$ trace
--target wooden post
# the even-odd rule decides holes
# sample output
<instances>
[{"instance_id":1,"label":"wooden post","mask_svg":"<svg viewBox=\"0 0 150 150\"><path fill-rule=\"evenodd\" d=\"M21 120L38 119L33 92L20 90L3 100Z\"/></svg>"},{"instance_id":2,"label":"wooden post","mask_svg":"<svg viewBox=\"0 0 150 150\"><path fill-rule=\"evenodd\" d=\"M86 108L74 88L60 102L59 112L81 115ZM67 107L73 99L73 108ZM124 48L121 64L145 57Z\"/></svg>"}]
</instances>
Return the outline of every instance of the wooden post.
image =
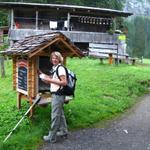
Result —
<instances>
[{"instance_id":1,"label":"wooden post","mask_svg":"<svg viewBox=\"0 0 150 150\"><path fill-rule=\"evenodd\" d=\"M14 9L11 9L10 15L11 17L10 29L13 30L14 28ZM13 40L10 40L9 44L10 42L10 46L11 48L14 42L13 41Z\"/></svg>"},{"instance_id":2,"label":"wooden post","mask_svg":"<svg viewBox=\"0 0 150 150\"><path fill-rule=\"evenodd\" d=\"M32 66L33 68L33 63L32 58L29 58L28 61L28 73L27 78L28 82L27 80L28 84L28 92L29 102L31 106L33 102L32 95L32 87L33 89L32 85L33 87L32 81L33 77L32 76L32 68L33 70ZM30 118L33 114L33 107L30 111Z\"/></svg>"},{"instance_id":3,"label":"wooden post","mask_svg":"<svg viewBox=\"0 0 150 150\"><path fill-rule=\"evenodd\" d=\"M115 32L116 28L116 18L113 18L113 29Z\"/></svg>"},{"instance_id":4,"label":"wooden post","mask_svg":"<svg viewBox=\"0 0 150 150\"><path fill-rule=\"evenodd\" d=\"M36 56L32 57L32 80L31 87L32 87L31 91L31 95L34 99L36 96L36 80L37 72L36 61L36 57L34 57Z\"/></svg>"},{"instance_id":5,"label":"wooden post","mask_svg":"<svg viewBox=\"0 0 150 150\"><path fill-rule=\"evenodd\" d=\"M112 64L113 60L112 54L109 54L109 64Z\"/></svg>"},{"instance_id":6,"label":"wooden post","mask_svg":"<svg viewBox=\"0 0 150 150\"><path fill-rule=\"evenodd\" d=\"M63 61L64 66L66 66L67 62L67 60L66 56L63 56L64 60Z\"/></svg>"},{"instance_id":7,"label":"wooden post","mask_svg":"<svg viewBox=\"0 0 150 150\"><path fill-rule=\"evenodd\" d=\"M125 56L125 63L128 64L129 64L129 56Z\"/></svg>"},{"instance_id":8,"label":"wooden post","mask_svg":"<svg viewBox=\"0 0 150 150\"><path fill-rule=\"evenodd\" d=\"M100 63L103 64L103 58L100 58Z\"/></svg>"},{"instance_id":9,"label":"wooden post","mask_svg":"<svg viewBox=\"0 0 150 150\"><path fill-rule=\"evenodd\" d=\"M33 115L33 107L30 111L30 117L34 116ZM31 97L30 97L29 101L30 103L30 107L32 105L33 101Z\"/></svg>"},{"instance_id":10,"label":"wooden post","mask_svg":"<svg viewBox=\"0 0 150 150\"><path fill-rule=\"evenodd\" d=\"M117 61L116 63L118 66L119 62L119 52L118 43L117 46Z\"/></svg>"},{"instance_id":11,"label":"wooden post","mask_svg":"<svg viewBox=\"0 0 150 150\"><path fill-rule=\"evenodd\" d=\"M67 31L70 31L70 13L68 11L67 22Z\"/></svg>"},{"instance_id":12,"label":"wooden post","mask_svg":"<svg viewBox=\"0 0 150 150\"><path fill-rule=\"evenodd\" d=\"M16 76L17 70L16 71L17 65L17 61L16 57L14 57L12 58L13 66L13 72L12 76L13 80L13 90L17 89L16 88L16 83L17 85L16 81L17 75Z\"/></svg>"},{"instance_id":13,"label":"wooden post","mask_svg":"<svg viewBox=\"0 0 150 150\"><path fill-rule=\"evenodd\" d=\"M20 109L21 109L21 93L18 92L17 95L17 108Z\"/></svg>"},{"instance_id":14,"label":"wooden post","mask_svg":"<svg viewBox=\"0 0 150 150\"><path fill-rule=\"evenodd\" d=\"M14 23L14 11L15 10L11 9L11 31L13 29Z\"/></svg>"},{"instance_id":15,"label":"wooden post","mask_svg":"<svg viewBox=\"0 0 150 150\"><path fill-rule=\"evenodd\" d=\"M36 30L38 30L38 11L36 9Z\"/></svg>"},{"instance_id":16,"label":"wooden post","mask_svg":"<svg viewBox=\"0 0 150 150\"><path fill-rule=\"evenodd\" d=\"M1 73L1 77L5 77L5 70L4 61L4 57L2 55L0 58L0 63Z\"/></svg>"},{"instance_id":17,"label":"wooden post","mask_svg":"<svg viewBox=\"0 0 150 150\"><path fill-rule=\"evenodd\" d=\"M132 65L135 65L135 61L136 61L133 57L132 61Z\"/></svg>"}]
</instances>

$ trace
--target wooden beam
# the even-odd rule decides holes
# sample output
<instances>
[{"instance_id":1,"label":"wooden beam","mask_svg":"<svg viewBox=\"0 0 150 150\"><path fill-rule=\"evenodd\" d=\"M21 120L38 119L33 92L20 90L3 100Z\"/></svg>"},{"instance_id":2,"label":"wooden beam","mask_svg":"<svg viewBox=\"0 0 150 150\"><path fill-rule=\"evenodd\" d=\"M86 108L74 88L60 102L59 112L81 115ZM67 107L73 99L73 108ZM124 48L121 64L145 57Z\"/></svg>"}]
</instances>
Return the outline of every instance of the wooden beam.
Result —
<instances>
[{"instance_id":1,"label":"wooden beam","mask_svg":"<svg viewBox=\"0 0 150 150\"><path fill-rule=\"evenodd\" d=\"M29 55L29 58L34 57L32 56L36 55L41 51L52 44L59 40L60 40L60 38L56 38L55 40L50 41L50 43L49 43L37 50L32 53L32 51Z\"/></svg>"},{"instance_id":2,"label":"wooden beam","mask_svg":"<svg viewBox=\"0 0 150 150\"><path fill-rule=\"evenodd\" d=\"M58 47L64 51L63 54L65 56L71 56L75 54L71 51L68 52L68 50L67 52L64 46L64 42L63 44L62 41L58 41L60 42L56 42L58 43Z\"/></svg>"},{"instance_id":3,"label":"wooden beam","mask_svg":"<svg viewBox=\"0 0 150 150\"><path fill-rule=\"evenodd\" d=\"M71 50L71 51L79 57L81 56L76 52L77 51L73 49L66 41L62 40L62 38L59 39Z\"/></svg>"}]
</instances>

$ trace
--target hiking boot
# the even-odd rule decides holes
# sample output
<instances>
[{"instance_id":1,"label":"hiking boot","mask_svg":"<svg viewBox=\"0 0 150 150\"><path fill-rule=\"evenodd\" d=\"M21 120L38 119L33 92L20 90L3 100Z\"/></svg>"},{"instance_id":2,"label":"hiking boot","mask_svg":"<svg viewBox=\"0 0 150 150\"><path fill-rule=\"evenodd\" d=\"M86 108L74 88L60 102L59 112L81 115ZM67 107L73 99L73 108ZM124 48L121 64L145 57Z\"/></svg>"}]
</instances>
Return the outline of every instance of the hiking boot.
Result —
<instances>
[{"instance_id":1,"label":"hiking boot","mask_svg":"<svg viewBox=\"0 0 150 150\"><path fill-rule=\"evenodd\" d=\"M50 141L50 132L48 135L44 136L43 135L43 140L47 142Z\"/></svg>"},{"instance_id":2,"label":"hiking boot","mask_svg":"<svg viewBox=\"0 0 150 150\"><path fill-rule=\"evenodd\" d=\"M45 142L56 143L56 140L52 140L50 135L51 135L50 131L49 134L45 136L43 136L43 139Z\"/></svg>"},{"instance_id":3,"label":"hiking boot","mask_svg":"<svg viewBox=\"0 0 150 150\"><path fill-rule=\"evenodd\" d=\"M58 131L56 134L56 135L61 137L66 138L68 137L68 133L62 131Z\"/></svg>"}]
</instances>

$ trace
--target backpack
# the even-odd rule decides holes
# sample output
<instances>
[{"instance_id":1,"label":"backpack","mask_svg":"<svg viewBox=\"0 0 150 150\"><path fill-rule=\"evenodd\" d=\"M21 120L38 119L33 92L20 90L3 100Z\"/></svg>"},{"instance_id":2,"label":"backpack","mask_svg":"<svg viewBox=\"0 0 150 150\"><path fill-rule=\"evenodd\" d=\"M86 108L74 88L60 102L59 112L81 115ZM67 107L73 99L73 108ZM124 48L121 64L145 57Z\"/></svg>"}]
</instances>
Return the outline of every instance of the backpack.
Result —
<instances>
[{"instance_id":1,"label":"backpack","mask_svg":"<svg viewBox=\"0 0 150 150\"><path fill-rule=\"evenodd\" d=\"M74 98L75 94L75 90L77 78L76 79L76 74L68 69L64 66L63 65L59 65L56 69L56 74L58 77L60 81L60 77L58 73L58 70L60 66L64 67L64 68L66 72L67 80L67 84L65 87L64 85L62 89L61 87L61 85L57 92L57 94L62 95L69 96L73 96Z\"/></svg>"}]
</instances>

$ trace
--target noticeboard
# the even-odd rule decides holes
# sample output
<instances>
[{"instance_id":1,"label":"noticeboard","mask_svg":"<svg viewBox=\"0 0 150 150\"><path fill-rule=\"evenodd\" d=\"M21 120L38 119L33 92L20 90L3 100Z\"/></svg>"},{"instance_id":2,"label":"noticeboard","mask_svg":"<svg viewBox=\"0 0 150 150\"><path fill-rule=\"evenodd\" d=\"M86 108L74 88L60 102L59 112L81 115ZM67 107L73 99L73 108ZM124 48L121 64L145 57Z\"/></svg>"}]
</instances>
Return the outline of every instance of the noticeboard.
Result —
<instances>
[{"instance_id":1,"label":"noticeboard","mask_svg":"<svg viewBox=\"0 0 150 150\"><path fill-rule=\"evenodd\" d=\"M28 70L27 65L27 61L23 59L21 60L19 60L18 63L18 69L17 84L17 91L27 95L28 91L27 93L27 85L28 87L27 82L27 74Z\"/></svg>"}]
</instances>

